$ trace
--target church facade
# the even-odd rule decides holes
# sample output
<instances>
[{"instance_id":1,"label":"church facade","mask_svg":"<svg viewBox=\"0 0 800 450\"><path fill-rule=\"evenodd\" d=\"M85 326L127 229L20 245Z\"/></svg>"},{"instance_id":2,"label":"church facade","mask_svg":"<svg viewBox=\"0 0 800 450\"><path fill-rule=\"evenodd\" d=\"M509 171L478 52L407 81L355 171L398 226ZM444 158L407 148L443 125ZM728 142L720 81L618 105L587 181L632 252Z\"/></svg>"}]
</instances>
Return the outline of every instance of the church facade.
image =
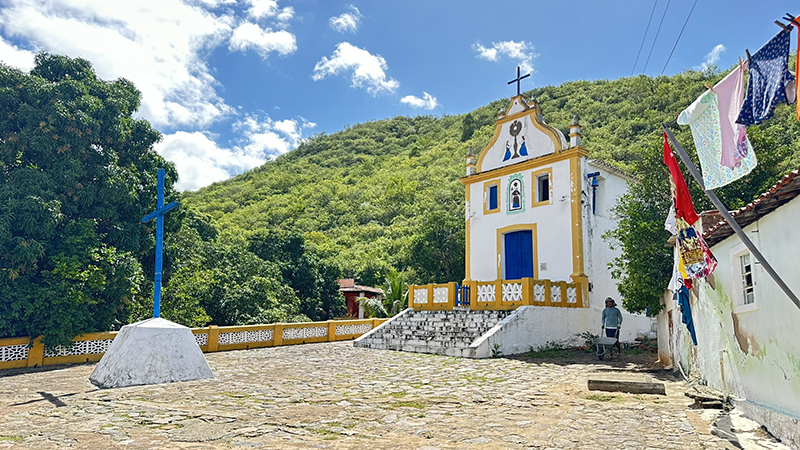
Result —
<instances>
[{"instance_id":1,"label":"church facade","mask_svg":"<svg viewBox=\"0 0 800 450\"><path fill-rule=\"evenodd\" d=\"M536 100L518 94L510 99L509 107L498 115L494 136L476 158L471 148L466 162L466 175L460 179L465 187L465 279L448 283L409 286L409 308L354 341L356 346L486 359L497 354L517 354L551 345L583 345L585 332L600 334L602 309L607 296L619 300L616 280L611 277L609 265L619 254L602 237L617 225L611 211L632 180L623 173L604 163L590 159L588 150L581 146L581 127L576 115L571 126L568 140L561 131L548 125ZM629 343L641 335L654 338L655 320L640 314L629 314L621 308L623 317L620 339Z\"/></svg>"},{"instance_id":2,"label":"church facade","mask_svg":"<svg viewBox=\"0 0 800 450\"><path fill-rule=\"evenodd\" d=\"M605 163L589 159L587 150L581 147L581 128L576 115L571 126L569 140L557 129L546 124L537 101L518 95L511 98L509 107L497 117L495 134L477 159L471 153L467 158L467 175L461 179L465 186L466 255L465 284L472 283L480 291L482 282L501 280L548 280L550 284L563 281L574 287L580 304L570 306L586 308L587 331L599 332L601 311L608 296L620 301L616 281L611 278L608 264L618 255L601 236L617 225L610 210L627 190L629 177ZM629 314L624 312L621 340L632 341L639 335L651 333L653 320L642 315ZM569 300L576 300L568 289Z\"/></svg>"}]
</instances>

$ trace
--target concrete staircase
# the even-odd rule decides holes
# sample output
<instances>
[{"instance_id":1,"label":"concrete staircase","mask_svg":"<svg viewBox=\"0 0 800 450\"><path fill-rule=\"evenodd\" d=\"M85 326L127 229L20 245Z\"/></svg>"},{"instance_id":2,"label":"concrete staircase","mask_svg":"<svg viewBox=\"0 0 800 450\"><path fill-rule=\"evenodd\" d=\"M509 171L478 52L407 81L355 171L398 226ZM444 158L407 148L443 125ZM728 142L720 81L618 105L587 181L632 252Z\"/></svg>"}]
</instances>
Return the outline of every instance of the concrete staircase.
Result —
<instances>
[{"instance_id":1,"label":"concrete staircase","mask_svg":"<svg viewBox=\"0 0 800 450\"><path fill-rule=\"evenodd\" d=\"M472 344L505 318L513 311L471 311L465 310L443 311L417 311L408 309L356 340L354 345L359 347L394 350L422 353L431 353L452 356L474 357L470 348Z\"/></svg>"}]
</instances>

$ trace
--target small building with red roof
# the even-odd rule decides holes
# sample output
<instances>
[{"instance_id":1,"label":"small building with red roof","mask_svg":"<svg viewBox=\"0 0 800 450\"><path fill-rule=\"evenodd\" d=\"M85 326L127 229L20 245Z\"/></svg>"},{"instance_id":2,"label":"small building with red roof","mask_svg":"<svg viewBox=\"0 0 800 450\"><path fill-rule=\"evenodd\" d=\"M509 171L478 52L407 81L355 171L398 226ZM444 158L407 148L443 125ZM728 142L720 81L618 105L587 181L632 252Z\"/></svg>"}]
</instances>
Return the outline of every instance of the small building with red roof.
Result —
<instances>
[{"instance_id":1,"label":"small building with red roof","mask_svg":"<svg viewBox=\"0 0 800 450\"><path fill-rule=\"evenodd\" d=\"M364 312L356 299L360 297L373 298L383 298L384 294L382 289L366 286L357 285L353 278L336 280L340 286L339 290L346 299L347 311L347 316L353 318L364 318Z\"/></svg>"}]
</instances>

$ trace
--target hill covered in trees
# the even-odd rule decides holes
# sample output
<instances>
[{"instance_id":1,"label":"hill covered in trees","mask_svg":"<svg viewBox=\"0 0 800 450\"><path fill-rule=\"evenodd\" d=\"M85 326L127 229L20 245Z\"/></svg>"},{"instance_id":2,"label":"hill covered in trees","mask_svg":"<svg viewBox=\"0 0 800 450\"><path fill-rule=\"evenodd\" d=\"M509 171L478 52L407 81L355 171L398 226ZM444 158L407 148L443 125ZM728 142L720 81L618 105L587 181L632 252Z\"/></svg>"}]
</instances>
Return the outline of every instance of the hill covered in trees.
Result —
<instances>
[{"instance_id":1,"label":"hill covered in trees","mask_svg":"<svg viewBox=\"0 0 800 450\"><path fill-rule=\"evenodd\" d=\"M463 218L464 187L457 179L464 174L464 159L470 145L479 153L494 133L494 117L509 101L504 98L460 116L398 117L351 126L331 135L319 134L305 141L295 150L242 175L183 196L187 207L209 215L223 236L246 236L266 230L281 229L302 232L321 258L364 283L377 285L390 267L404 272L409 280L422 283L461 280L463 276L464 223ZM566 133L574 113L579 115L584 137L583 146L590 150L590 157L606 161L643 181L617 210L624 227L608 238L611 245L620 245L625 253L615 266L615 275L623 281L627 306L634 310L654 309L671 268L671 250L662 246L668 236L661 226L670 201L666 172L661 161L662 137L659 124L667 123L690 153L694 149L689 128L676 126L676 116L706 89L724 75L718 71L708 70L654 78L642 76L613 80L577 81L534 89L524 94L538 98L546 121ZM800 163L800 131L791 106L781 105L772 120L748 130L761 165L748 177L717 192L731 209L741 206ZM702 193L693 185L698 210L709 207Z\"/></svg>"}]
</instances>

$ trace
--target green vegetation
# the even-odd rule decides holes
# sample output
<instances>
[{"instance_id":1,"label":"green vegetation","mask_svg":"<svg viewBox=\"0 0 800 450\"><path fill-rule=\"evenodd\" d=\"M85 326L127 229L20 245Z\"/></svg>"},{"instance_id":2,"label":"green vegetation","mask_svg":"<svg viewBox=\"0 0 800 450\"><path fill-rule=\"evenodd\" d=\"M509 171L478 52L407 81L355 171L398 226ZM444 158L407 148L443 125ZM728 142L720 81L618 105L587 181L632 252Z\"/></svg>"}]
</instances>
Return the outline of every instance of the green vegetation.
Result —
<instances>
[{"instance_id":1,"label":"green vegetation","mask_svg":"<svg viewBox=\"0 0 800 450\"><path fill-rule=\"evenodd\" d=\"M576 356L576 351L574 348L561 345L554 342L550 342L544 347L537 350L532 347L525 353L523 355L527 358L543 359L566 358L572 358Z\"/></svg>"},{"instance_id":2,"label":"green vegetation","mask_svg":"<svg viewBox=\"0 0 800 450\"><path fill-rule=\"evenodd\" d=\"M614 395L594 394L590 394L585 397L588 401L589 400L600 402L607 402L616 400L620 398L621 397Z\"/></svg>"}]
</instances>

